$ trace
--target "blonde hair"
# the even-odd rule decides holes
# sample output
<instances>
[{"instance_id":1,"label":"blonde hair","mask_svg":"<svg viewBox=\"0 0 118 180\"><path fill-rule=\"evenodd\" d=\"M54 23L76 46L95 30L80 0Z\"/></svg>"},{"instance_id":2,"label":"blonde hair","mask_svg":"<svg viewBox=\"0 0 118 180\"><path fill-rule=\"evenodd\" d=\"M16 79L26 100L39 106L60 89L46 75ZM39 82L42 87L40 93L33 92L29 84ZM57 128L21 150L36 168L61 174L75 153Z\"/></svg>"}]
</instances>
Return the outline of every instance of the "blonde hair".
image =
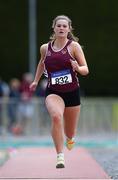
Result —
<instances>
[{"instance_id":1,"label":"blonde hair","mask_svg":"<svg viewBox=\"0 0 118 180\"><path fill-rule=\"evenodd\" d=\"M55 26L57 21L60 20L66 20L68 23L70 31L68 34L67 38L74 41L78 42L79 40L79 38L75 36L74 35L72 31L73 31L72 24L72 23L71 19L67 16L63 15L61 15L57 16L53 21L52 26L53 30ZM54 33L50 36L50 40L55 40L56 36L55 38L55 33Z\"/></svg>"}]
</instances>

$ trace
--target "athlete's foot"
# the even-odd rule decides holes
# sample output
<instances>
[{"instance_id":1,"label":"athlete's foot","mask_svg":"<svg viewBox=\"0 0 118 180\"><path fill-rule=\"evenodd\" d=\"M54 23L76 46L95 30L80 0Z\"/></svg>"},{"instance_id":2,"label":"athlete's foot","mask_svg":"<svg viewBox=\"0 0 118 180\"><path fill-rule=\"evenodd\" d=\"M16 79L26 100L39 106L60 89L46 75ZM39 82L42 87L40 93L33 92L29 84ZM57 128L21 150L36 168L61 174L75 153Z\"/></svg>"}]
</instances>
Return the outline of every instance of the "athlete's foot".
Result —
<instances>
[{"instance_id":1,"label":"athlete's foot","mask_svg":"<svg viewBox=\"0 0 118 180\"><path fill-rule=\"evenodd\" d=\"M70 150L74 147L75 143L75 139L73 138L67 138L66 141L66 146L68 150Z\"/></svg>"},{"instance_id":2,"label":"athlete's foot","mask_svg":"<svg viewBox=\"0 0 118 180\"><path fill-rule=\"evenodd\" d=\"M57 153L57 161L56 168L64 168L65 167L64 162L65 164L64 159L64 154L63 153L59 153L58 155Z\"/></svg>"}]
</instances>

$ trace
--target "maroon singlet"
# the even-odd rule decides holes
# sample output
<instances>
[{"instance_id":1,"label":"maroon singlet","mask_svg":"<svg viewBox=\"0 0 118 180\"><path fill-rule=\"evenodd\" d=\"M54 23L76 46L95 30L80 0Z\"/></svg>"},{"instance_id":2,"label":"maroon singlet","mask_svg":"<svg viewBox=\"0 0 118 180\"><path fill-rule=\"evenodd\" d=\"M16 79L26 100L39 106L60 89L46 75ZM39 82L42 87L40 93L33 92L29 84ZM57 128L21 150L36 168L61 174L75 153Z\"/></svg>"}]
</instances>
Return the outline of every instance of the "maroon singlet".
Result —
<instances>
[{"instance_id":1,"label":"maroon singlet","mask_svg":"<svg viewBox=\"0 0 118 180\"><path fill-rule=\"evenodd\" d=\"M61 92L67 92L75 90L79 85L77 75L77 73L73 71L70 60L74 60L74 59L68 51L68 46L72 41L73 40L68 40L68 41L64 47L62 49L58 50L54 50L53 47L53 43L52 41L48 43L48 47L45 59L44 58L45 69L47 73L48 79L48 88L49 88L56 91Z\"/></svg>"}]
</instances>

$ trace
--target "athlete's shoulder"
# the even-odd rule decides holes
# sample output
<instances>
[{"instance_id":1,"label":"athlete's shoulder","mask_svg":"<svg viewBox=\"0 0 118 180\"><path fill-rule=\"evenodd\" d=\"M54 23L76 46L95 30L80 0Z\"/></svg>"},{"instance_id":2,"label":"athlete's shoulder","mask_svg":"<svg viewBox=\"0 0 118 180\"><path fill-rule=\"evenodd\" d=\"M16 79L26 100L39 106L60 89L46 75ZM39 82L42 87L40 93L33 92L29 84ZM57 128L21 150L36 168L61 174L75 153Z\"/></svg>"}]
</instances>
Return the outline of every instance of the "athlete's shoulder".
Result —
<instances>
[{"instance_id":1,"label":"athlete's shoulder","mask_svg":"<svg viewBox=\"0 0 118 180\"><path fill-rule=\"evenodd\" d=\"M71 45L72 49L76 51L77 50L78 51L82 51L82 47L78 42L74 41L72 41Z\"/></svg>"},{"instance_id":2,"label":"athlete's shoulder","mask_svg":"<svg viewBox=\"0 0 118 180\"><path fill-rule=\"evenodd\" d=\"M81 47L81 46L77 41L73 41L72 40L71 45L77 47Z\"/></svg>"},{"instance_id":3,"label":"athlete's shoulder","mask_svg":"<svg viewBox=\"0 0 118 180\"><path fill-rule=\"evenodd\" d=\"M48 43L44 43L46 44L42 44L40 47L40 54L44 56L46 53L48 47Z\"/></svg>"},{"instance_id":4,"label":"athlete's shoulder","mask_svg":"<svg viewBox=\"0 0 118 180\"><path fill-rule=\"evenodd\" d=\"M40 51L42 52L45 52L48 46L48 43L44 43L46 44L42 44L40 47Z\"/></svg>"}]
</instances>

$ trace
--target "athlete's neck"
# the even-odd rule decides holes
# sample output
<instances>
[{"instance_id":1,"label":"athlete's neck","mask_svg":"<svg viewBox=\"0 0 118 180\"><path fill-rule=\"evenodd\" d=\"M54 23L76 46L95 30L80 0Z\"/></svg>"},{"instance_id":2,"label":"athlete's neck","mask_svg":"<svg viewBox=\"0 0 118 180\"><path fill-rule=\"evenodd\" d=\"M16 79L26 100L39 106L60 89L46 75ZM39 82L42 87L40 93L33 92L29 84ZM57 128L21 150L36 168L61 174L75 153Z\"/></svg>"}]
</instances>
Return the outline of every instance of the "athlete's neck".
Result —
<instances>
[{"instance_id":1,"label":"athlete's neck","mask_svg":"<svg viewBox=\"0 0 118 180\"><path fill-rule=\"evenodd\" d=\"M53 48L56 50L60 49L64 47L68 41L67 37L66 39L59 38L61 39L57 39L54 41Z\"/></svg>"}]
</instances>

